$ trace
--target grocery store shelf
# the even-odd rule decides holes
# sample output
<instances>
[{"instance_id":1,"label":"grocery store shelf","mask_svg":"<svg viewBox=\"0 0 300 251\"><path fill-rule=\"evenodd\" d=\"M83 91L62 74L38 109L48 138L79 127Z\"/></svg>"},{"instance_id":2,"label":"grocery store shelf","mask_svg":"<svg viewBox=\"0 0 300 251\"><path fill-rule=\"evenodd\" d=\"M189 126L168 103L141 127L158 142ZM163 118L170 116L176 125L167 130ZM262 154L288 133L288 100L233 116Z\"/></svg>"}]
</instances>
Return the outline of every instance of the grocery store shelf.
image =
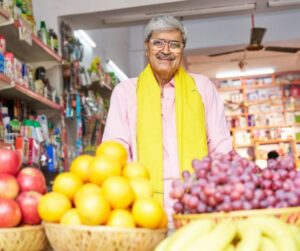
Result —
<instances>
[{"instance_id":1,"label":"grocery store shelf","mask_svg":"<svg viewBox=\"0 0 300 251\"><path fill-rule=\"evenodd\" d=\"M268 99L265 99L251 100L247 102L244 103L246 107L247 106L255 105L268 103L269 104L279 104L280 100L282 103L282 99L278 98L272 98Z\"/></svg>"},{"instance_id":2,"label":"grocery store shelf","mask_svg":"<svg viewBox=\"0 0 300 251\"><path fill-rule=\"evenodd\" d=\"M248 89L263 89L267 88L265 89L279 87L279 85L277 84L258 84L256 85L245 85L245 88Z\"/></svg>"},{"instance_id":3,"label":"grocery store shelf","mask_svg":"<svg viewBox=\"0 0 300 251\"><path fill-rule=\"evenodd\" d=\"M282 128L291 127L295 124L280 124L276 125L270 125L254 126L248 128L250 129L265 129L278 128Z\"/></svg>"},{"instance_id":4,"label":"grocery store shelf","mask_svg":"<svg viewBox=\"0 0 300 251\"><path fill-rule=\"evenodd\" d=\"M294 80L290 81L290 84L295 85L300 85L300 80Z\"/></svg>"},{"instance_id":5,"label":"grocery store shelf","mask_svg":"<svg viewBox=\"0 0 300 251\"><path fill-rule=\"evenodd\" d=\"M238 113L236 114L225 114L226 117L238 117L245 116L248 114L244 113Z\"/></svg>"},{"instance_id":6,"label":"grocery store shelf","mask_svg":"<svg viewBox=\"0 0 300 251\"><path fill-rule=\"evenodd\" d=\"M265 144L263 145L270 144L286 143L290 143L294 141L294 139L272 139L268 140L265 140L255 141L255 144L261 145Z\"/></svg>"},{"instance_id":7,"label":"grocery store shelf","mask_svg":"<svg viewBox=\"0 0 300 251\"><path fill-rule=\"evenodd\" d=\"M12 84L11 86L11 82L10 78L9 78L3 74L1 72L0 75L0 91L8 88L13 88Z\"/></svg>"},{"instance_id":8,"label":"grocery store shelf","mask_svg":"<svg viewBox=\"0 0 300 251\"><path fill-rule=\"evenodd\" d=\"M275 114L281 113L285 113L285 111L283 110L279 110L281 111L273 111L259 112L261 111L253 112L248 112L248 115L261 115L272 114L276 113Z\"/></svg>"},{"instance_id":9,"label":"grocery store shelf","mask_svg":"<svg viewBox=\"0 0 300 251\"><path fill-rule=\"evenodd\" d=\"M282 82L279 84L284 85L300 85L300 80L292 80L288 82Z\"/></svg>"},{"instance_id":10,"label":"grocery store shelf","mask_svg":"<svg viewBox=\"0 0 300 251\"><path fill-rule=\"evenodd\" d=\"M90 85L86 86L81 86L82 90L91 90L96 93L98 93L104 98L110 98L112 92L112 88L105 83L103 84L100 83L100 81L92 81L92 83Z\"/></svg>"},{"instance_id":11,"label":"grocery store shelf","mask_svg":"<svg viewBox=\"0 0 300 251\"><path fill-rule=\"evenodd\" d=\"M254 147L254 145L250 144L239 144L234 146L236 147L234 148L247 148Z\"/></svg>"},{"instance_id":12,"label":"grocery store shelf","mask_svg":"<svg viewBox=\"0 0 300 251\"><path fill-rule=\"evenodd\" d=\"M10 19L10 14L1 7L0 8L0 24L2 24L6 22Z\"/></svg>"},{"instance_id":13,"label":"grocery store shelf","mask_svg":"<svg viewBox=\"0 0 300 251\"><path fill-rule=\"evenodd\" d=\"M222 87L218 89L220 92L224 92L237 91L242 90L242 87L240 86L225 86L227 87Z\"/></svg>"},{"instance_id":14,"label":"grocery store shelf","mask_svg":"<svg viewBox=\"0 0 300 251\"><path fill-rule=\"evenodd\" d=\"M46 54L47 54L57 61L60 62L64 61L63 60L61 56L59 55L48 46L43 43L39 38L34 35L32 35L32 39L35 44L46 52Z\"/></svg>"},{"instance_id":15,"label":"grocery store shelf","mask_svg":"<svg viewBox=\"0 0 300 251\"><path fill-rule=\"evenodd\" d=\"M36 109L36 110L45 109L49 109L56 110L60 112L64 112L64 108L62 105L56 104L56 103L33 91L23 85L17 84L14 85L10 83L10 79L4 75L0 73L0 82L2 87L2 82L6 84L5 87L7 88L2 89L0 93L0 96L7 98L15 99L16 98L21 99L26 102L27 102L30 107ZM3 82L2 79L6 79Z\"/></svg>"},{"instance_id":16,"label":"grocery store shelf","mask_svg":"<svg viewBox=\"0 0 300 251\"><path fill-rule=\"evenodd\" d=\"M52 61L54 60L60 62L63 60L56 52L54 52L51 48L44 44L34 35L32 35L32 46L25 41L19 39L19 31L18 29L19 25L17 21L14 22L6 25L0 26L0 34L4 36L7 42L6 45L6 50L14 53L15 56L20 59L29 63L45 61Z\"/></svg>"},{"instance_id":17,"label":"grocery store shelf","mask_svg":"<svg viewBox=\"0 0 300 251\"><path fill-rule=\"evenodd\" d=\"M300 126L300 123L292 123L290 124L286 124L270 125L255 126L239 127L231 128L232 131L239 130L252 130L263 129L280 128L284 128L296 126Z\"/></svg>"}]
</instances>

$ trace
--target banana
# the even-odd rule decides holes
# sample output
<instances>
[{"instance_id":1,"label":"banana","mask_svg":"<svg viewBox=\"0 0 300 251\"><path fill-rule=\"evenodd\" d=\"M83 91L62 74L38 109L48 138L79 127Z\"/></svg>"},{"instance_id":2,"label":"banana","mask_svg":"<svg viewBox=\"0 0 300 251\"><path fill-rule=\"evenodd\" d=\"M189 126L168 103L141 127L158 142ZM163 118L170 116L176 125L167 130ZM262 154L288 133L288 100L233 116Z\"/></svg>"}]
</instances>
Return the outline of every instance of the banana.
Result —
<instances>
[{"instance_id":1,"label":"banana","mask_svg":"<svg viewBox=\"0 0 300 251\"><path fill-rule=\"evenodd\" d=\"M158 244L158 247L157 245L154 251L165 251L168 244L170 240L170 237L168 237L166 238Z\"/></svg>"},{"instance_id":2,"label":"banana","mask_svg":"<svg viewBox=\"0 0 300 251\"><path fill-rule=\"evenodd\" d=\"M296 243L290 234L288 226L282 221L277 218L273 217L265 216L254 216L256 217L251 217L246 220L248 222L259 228L263 235L265 235L273 240L278 248L278 251L297 251Z\"/></svg>"},{"instance_id":3,"label":"banana","mask_svg":"<svg viewBox=\"0 0 300 251\"><path fill-rule=\"evenodd\" d=\"M300 229L294 225L288 225L288 227L290 231L291 236L293 237L296 243L297 249L298 250L300 250Z\"/></svg>"},{"instance_id":4,"label":"banana","mask_svg":"<svg viewBox=\"0 0 300 251\"><path fill-rule=\"evenodd\" d=\"M169 240L166 245L164 251L179 251L186 250L185 248L187 244L194 242L194 240L207 233L211 231L215 225L214 221L209 219L203 219L199 220L190 222L188 225L182 227L175 232L170 236L169 235Z\"/></svg>"},{"instance_id":5,"label":"banana","mask_svg":"<svg viewBox=\"0 0 300 251\"><path fill-rule=\"evenodd\" d=\"M262 251L277 251L279 250L276 246L274 241L271 239L267 237L262 236L260 243L259 249L257 250ZM287 249L286 251L288 251Z\"/></svg>"},{"instance_id":6,"label":"banana","mask_svg":"<svg viewBox=\"0 0 300 251\"><path fill-rule=\"evenodd\" d=\"M258 248L260 244L261 234L260 230L251 224L247 224L247 221L242 220L238 222L237 223L238 233L240 237L241 240L240 240L238 248L235 250L240 251L257 251Z\"/></svg>"},{"instance_id":7,"label":"banana","mask_svg":"<svg viewBox=\"0 0 300 251\"><path fill-rule=\"evenodd\" d=\"M181 250L190 251L222 251L231 243L235 236L237 231L236 230L236 226L234 222L229 220L223 220L222 222L218 223L214 229L209 233L205 236L203 236L195 240L194 243L190 243L190 244L186 246L186 248Z\"/></svg>"},{"instance_id":8,"label":"banana","mask_svg":"<svg viewBox=\"0 0 300 251\"><path fill-rule=\"evenodd\" d=\"M236 250L233 244L231 244L225 248L224 251L235 251Z\"/></svg>"}]
</instances>

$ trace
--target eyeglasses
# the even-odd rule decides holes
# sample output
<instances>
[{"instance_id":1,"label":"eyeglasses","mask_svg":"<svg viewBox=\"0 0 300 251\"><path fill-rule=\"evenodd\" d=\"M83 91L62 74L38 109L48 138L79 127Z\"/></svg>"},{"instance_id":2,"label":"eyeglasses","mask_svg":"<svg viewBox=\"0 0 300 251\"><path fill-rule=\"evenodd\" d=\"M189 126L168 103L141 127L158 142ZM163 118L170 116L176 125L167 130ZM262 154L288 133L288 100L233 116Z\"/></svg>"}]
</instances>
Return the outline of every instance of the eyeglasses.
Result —
<instances>
[{"instance_id":1,"label":"eyeglasses","mask_svg":"<svg viewBox=\"0 0 300 251\"><path fill-rule=\"evenodd\" d=\"M160 50L164 48L167 43L170 50L170 51L175 52L180 52L181 50L184 46L184 44L177 41L172 40L156 39L151 39L148 41L152 43L153 49L158 50Z\"/></svg>"}]
</instances>

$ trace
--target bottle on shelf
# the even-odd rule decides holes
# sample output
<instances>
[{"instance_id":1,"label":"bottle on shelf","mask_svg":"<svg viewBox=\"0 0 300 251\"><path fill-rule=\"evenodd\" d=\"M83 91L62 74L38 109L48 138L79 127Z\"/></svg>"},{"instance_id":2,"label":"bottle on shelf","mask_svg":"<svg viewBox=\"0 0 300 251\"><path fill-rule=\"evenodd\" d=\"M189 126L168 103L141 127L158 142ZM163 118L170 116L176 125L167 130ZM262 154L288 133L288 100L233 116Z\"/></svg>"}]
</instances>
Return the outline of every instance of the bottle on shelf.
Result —
<instances>
[{"instance_id":1,"label":"bottle on shelf","mask_svg":"<svg viewBox=\"0 0 300 251\"><path fill-rule=\"evenodd\" d=\"M47 30L45 21L41 21L40 24L40 30L38 32L38 36L44 44L47 44L48 40L48 35L49 35Z\"/></svg>"},{"instance_id":2,"label":"bottle on shelf","mask_svg":"<svg viewBox=\"0 0 300 251\"><path fill-rule=\"evenodd\" d=\"M57 34L52 30L54 29L49 29L49 42L48 44L51 48L53 50L56 52L58 52L58 39Z\"/></svg>"}]
</instances>

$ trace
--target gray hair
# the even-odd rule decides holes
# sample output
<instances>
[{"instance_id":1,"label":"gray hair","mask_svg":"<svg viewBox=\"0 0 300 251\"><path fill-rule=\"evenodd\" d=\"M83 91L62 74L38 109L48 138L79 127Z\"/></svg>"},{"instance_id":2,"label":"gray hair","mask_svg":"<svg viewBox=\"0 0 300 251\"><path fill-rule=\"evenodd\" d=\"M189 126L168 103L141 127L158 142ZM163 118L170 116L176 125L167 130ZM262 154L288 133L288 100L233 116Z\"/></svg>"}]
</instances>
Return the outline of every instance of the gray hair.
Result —
<instances>
[{"instance_id":1,"label":"gray hair","mask_svg":"<svg viewBox=\"0 0 300 251\"><path fill-rule=\"evenodd\" d=\"M154 17L153 17L146 26L144 32L144 40L147 41L149 40L153 32L171 30L179 30L182 34L184 44L186 44L187 38L187 30L185 26L177 19L172 16L166 15L159 15Z\"/></svg>"}]
</instances>

